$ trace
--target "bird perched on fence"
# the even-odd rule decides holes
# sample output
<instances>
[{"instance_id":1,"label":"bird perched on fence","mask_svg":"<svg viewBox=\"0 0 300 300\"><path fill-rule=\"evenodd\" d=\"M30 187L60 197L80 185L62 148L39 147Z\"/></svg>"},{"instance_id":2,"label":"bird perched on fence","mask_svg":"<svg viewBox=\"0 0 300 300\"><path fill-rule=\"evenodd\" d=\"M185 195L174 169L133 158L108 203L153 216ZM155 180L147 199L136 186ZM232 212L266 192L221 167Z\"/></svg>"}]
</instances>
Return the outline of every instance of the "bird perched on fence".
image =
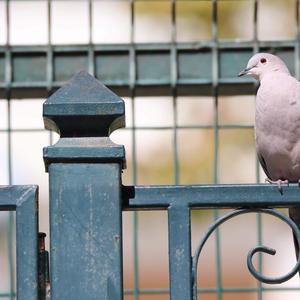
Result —
<instances>
[{"instance_id":1,"label":"bird perched on fence","mask_svg":"<svg viewBox=\"0 0 300 300\"><path fill-rule=\"evenodd\" d=\"M260 81L260 85L256 97L255 132L256 147L259 160L262 167L267 176L268 182L277 184L280 192L282 193L282 184L297 183L300 185L300 82L292 76L284 62L277 56L267 53L259 53L251 57L245 69L239 73L239 76L249 75ZM290 216L300 229L300 207L291 207L289 211ZM298 244L295 242L297 257L299 252Z\"/></svg>"}]
</instances>

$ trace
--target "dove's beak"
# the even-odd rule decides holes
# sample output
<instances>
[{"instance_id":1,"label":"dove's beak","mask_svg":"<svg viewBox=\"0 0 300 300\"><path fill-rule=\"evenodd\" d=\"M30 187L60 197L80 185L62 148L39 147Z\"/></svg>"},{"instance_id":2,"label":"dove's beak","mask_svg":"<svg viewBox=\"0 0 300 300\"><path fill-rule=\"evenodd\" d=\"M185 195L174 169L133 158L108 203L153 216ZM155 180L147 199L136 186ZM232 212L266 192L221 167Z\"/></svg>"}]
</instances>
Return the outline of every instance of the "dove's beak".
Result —
<instances>
[{"instance_id":1,"label":"dove's beak","mask_svg":"<svg viewBox=\"0 0 300 300\"><path fill-rule=\"evenodd\" d=\"M240 77L248 74L248 72L253 68L249 67L251 68L247 68L241 71L238 75L238 77Z\"/></svg>"}]
</instances>

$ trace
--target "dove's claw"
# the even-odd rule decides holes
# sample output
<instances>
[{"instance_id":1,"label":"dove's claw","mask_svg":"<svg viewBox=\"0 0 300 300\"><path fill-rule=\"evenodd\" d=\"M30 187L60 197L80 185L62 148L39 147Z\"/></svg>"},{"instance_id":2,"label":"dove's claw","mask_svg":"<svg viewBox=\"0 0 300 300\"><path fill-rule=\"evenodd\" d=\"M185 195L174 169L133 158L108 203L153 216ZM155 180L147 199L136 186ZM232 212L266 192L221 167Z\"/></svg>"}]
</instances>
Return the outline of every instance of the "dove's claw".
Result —
<instances>
[{"instance_id":1,"label":"dove's claw","mask_svg":"<svg viewBox=\"0 0 300 300\"><path fill-rule=\"evenodd\" d=\"M283 192L282 185L284 184L288 184L286 185L289 186L289 181L287 180L282 180L280 179L276 180L272 180L268 178L266 178L265 181L266 182L273 184L277 184L278 189L281 195ZM298 182L298 183L300 187L300 178Z\"/></svg>"}]
</instances>

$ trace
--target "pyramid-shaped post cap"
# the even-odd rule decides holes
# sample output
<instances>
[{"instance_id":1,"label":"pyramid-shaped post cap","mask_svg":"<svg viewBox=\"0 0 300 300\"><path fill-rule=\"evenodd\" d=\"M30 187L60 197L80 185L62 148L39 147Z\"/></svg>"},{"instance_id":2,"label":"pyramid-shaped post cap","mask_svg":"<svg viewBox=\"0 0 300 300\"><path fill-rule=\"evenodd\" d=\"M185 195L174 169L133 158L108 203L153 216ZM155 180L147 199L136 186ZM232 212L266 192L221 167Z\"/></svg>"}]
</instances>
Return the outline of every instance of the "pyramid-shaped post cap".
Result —
<instances>
[{"instance_id":1,"label":"pyramid-shaped post cap","mask_svg":"<svg viewBox=\"0 0 300 300\"><path fill-rule=\"evenodd\" d=\"M124 101L105 86L99 81L85 71L81 71L73 76L74 77L47 99L43 106L43 115L45 128L59 133L61 137L85 137L108 136L112 131L125 126L125 108Z\"/></svg>"}]
</instances>

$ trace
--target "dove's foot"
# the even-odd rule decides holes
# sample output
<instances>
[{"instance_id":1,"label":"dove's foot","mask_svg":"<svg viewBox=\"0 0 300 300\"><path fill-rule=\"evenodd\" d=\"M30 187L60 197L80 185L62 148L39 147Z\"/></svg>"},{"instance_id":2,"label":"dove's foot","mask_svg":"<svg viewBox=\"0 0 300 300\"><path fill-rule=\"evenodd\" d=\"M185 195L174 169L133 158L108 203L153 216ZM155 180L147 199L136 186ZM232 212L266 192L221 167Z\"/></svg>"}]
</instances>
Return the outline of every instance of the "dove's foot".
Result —
<instances>
[{"instance_id":1,"label":"dove's foot","mask_svg":"<svg viewBox=\"0 0 300 300\"><path fill-rule=\"evenodd\" d=\"M266 178L265 181L266 182L273 184L277 184L278 189L281 194L283 193L282 186L284 184L285 184L289 185L289 181L287 180L282 180L280 179L276 180L272 180L268 178ZM300 178L298 182L298 183L300 187Z\"/></svg>"}]
</instances>

